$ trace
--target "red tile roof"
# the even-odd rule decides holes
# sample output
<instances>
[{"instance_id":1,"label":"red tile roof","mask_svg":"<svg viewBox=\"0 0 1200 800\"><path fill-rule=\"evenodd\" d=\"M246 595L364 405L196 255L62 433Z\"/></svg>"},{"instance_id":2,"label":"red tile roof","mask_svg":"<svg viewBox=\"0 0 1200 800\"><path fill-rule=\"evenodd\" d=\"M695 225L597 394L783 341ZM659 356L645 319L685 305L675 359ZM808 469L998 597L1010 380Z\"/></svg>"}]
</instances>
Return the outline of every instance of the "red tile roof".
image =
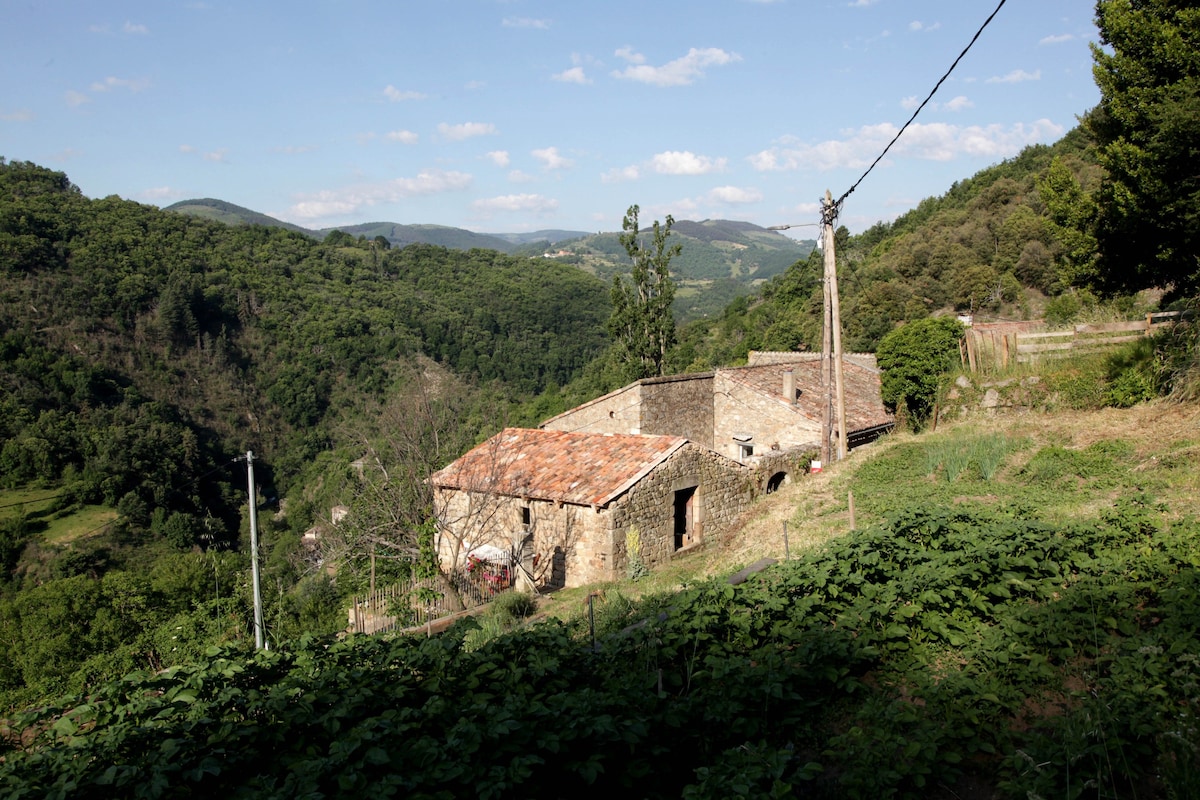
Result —
<instances>
[{"instance_id":1,"label":"red tile roof","mask_svg":"<svg viewBox=\"0 0 1200 800\"><path fill-rule=\"evenodd\" d=\"M508 428L431 476L435 486L592 506L603 506L622 494L688 442L682 437L621 434L601 434Z\"/></svg>"},{"instance_id":2,"label":"red tile roof","mask_svg":"<svg viewBox=\"0 0 1200 800\"><path fill-rule=\"evenodd\" d=\"M821 382L821 364L819 360L809 360L752 367L734 368L720 371L735 381L783 403L788 401L783 395L783 375L786 370L792 370L799 395L793 407L797 413L814 420L821 420L824 394ZM844 359L843 366L844 393L848 433L892 422L894 418L883 405L880 392L880 373L876 370L868 369Z\"/></svg>"}]
</instances>

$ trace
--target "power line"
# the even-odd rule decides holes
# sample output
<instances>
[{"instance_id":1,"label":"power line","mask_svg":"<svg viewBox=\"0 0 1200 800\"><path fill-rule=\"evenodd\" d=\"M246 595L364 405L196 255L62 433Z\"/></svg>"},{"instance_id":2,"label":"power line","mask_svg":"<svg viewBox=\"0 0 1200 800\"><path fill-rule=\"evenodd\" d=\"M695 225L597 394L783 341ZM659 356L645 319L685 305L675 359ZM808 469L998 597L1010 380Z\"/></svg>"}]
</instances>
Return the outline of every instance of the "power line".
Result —
<instances>
[{"instance_id":1,"label":"power line","mask_svg":"<svg viewBox=\"0 0 1200 800\"><path fill-rule=\"evenodd\" d=\"M1001 0L996 8L983 23L967 45L936 84L909 119L857 181L829 207L830 225L836 217L838 211L847 197L854 191L882 159L928 103L942 84L946 80L1000 10L1007 0Z\"/></svg>"}]
</instances>

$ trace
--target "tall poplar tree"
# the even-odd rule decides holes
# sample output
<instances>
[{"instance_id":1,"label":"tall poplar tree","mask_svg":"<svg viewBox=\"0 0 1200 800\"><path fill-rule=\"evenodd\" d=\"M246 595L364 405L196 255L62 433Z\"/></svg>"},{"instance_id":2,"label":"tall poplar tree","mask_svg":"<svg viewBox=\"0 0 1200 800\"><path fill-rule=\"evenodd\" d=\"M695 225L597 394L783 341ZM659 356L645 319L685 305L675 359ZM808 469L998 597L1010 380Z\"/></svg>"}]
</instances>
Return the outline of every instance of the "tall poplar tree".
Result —
<instances>
[{"instance_id":1,"label":"tall poplar tree","mask_svg":"<svg viewBox=\"0 0 1200 800\"><path fill-rule=\"evenodd\" d=\"M674 222L672 215L667 215L664 226L654 221L649 243L640 236L638 220L640 209L637 204L628 209L623 221L620 241L633 262L631 281L615 274L611 294L613 310L608 323L609 331L614 337L619 357L631 380L665 375L666 356L676 342L676 330L671 308L674 296L674 284L669 273L670 260L681 252L681 244L668 245L667 241Z\"/></svg>"}]
</instances>

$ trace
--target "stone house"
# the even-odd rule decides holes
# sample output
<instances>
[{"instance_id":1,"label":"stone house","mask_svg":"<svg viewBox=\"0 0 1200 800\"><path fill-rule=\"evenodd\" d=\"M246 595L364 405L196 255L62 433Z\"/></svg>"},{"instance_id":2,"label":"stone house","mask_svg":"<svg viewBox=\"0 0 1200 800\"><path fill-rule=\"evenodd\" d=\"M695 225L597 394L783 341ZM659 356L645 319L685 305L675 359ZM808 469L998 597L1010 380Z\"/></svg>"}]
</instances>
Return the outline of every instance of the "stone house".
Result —
<instances>
[{"instance_id":1,"label":"stone house","mask_svg":"<svg viewBox=\"0 0 1200 800\"><path fill-rule=\"evenodd\" d=\"M542 429L577 432L650 434L684 436L737 462L758 467L768 486L807 466L807 460L797 456L819 448L825 394L822 388L820 354L800 353L752 353L749 365L704 373L643 379L542 422ZM880 373L871 354L855 354L844 357L843 371L848 439L851 448L872 441L894 425L894 418L883 405L880 394Z\"/></svg>"},{"instance_id":2,"label":"stone house","mask_svg":"<svg viewBox=\"0 0 1200 800\"><path fill-rule=\"evenodd\" d=\"M753 470L683 436L555 431L540 429L506 429L432 476L440 528L439 555L444 564L461 566L468 553L496 548L508 552L535 584L568 587L625 577L629 566L628 544L637 542L642 562L651 568L689 551L732 528L755 494Z\"/></svg>"}]
</instances>

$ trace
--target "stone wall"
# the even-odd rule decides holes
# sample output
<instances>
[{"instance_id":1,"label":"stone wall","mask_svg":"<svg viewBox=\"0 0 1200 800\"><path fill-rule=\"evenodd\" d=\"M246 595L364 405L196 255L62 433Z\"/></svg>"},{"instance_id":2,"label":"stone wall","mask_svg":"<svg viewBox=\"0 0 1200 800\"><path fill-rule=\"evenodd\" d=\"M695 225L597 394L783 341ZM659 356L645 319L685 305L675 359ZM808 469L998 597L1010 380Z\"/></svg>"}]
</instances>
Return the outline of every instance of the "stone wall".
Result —
<instances>
[{"instance_id":1,"label":"stone wall","mask_svg":"<svg viewBox=\"0 0 1200 800\"><path fill-rule=\"evenodd\" d=\"M678 436L712 449L713 445L714 420L713 373L642 380L641 433Z\"/></svg>"},{"instance_id":2,"label":"stone wall","mask_svg":"<svg viewBox=\"0 0 1200 800\"><path fill-rule=\"evenodd\" d=\"M820 440L820 421L810 419L788 407L782 400L764 395L730 379L722 373L717 373L714 389L714 401L716 425L714 432L714 449L727 457L753 464L756 459L742 459L736 436L751 435L755 457L774 450L786 450Z\"/></svg>"},{"instance_id":3,"label":"stone wall","mask_svg":"<svg viewBox=\"0 0 1200 800\"><path fill-rule=\"evenodd\" d=\"M571 587L609 578L612 559L610 529L607 510L534 499L470 493L458 490L437 489L440 533L438 550L440 561L447 566L463 566L466 552L481 545L490 545L509 552L529 537L526 550L530 557L537 556L536 566L528 564L539 586ZM524 509L528 509L529 523L524 522Z\"/></svg>"},{"instance_id":4,"label":"stone wall","mask_svg":"<svg viewBox=\"0 0 1200 800\"><path fill-rule=\"evenodd\" d=\"M641 425L642 388L640 383L635 383L571 409L542 423L539 427L546 430L570 432L629 434L642 434Z\"/></svg>"},{"instance_id":5,"label":"stone wall","mask_svg":"<svg viewBox=\"0 0 1200 800\"><path fill-rule=\"evenodd\" d=\"M641 543L641 558L646 565L652 567L666 563L678 553L675 547L675 495L677 491L696 488L693 502L694 524L693 548L717 541L735 525L755 495L752 471L702 446L688 443L625 494L610 504L611 578L625 577L628 569L628 555L626 551L626 532L633 526L637 527Z\"/></svg>"},{"instance_id":6,"label":"stone wall","mask_svg":"<svg viewBox=\"0 0 1200 800\"><path fill-rule=\"evenodd\" d=\"M711 448L713 440L713 373L644 379L563 413L542 423L541 427L547 430L595 433L644 434L679 436Z\"/></svg>"}]
</instances>

